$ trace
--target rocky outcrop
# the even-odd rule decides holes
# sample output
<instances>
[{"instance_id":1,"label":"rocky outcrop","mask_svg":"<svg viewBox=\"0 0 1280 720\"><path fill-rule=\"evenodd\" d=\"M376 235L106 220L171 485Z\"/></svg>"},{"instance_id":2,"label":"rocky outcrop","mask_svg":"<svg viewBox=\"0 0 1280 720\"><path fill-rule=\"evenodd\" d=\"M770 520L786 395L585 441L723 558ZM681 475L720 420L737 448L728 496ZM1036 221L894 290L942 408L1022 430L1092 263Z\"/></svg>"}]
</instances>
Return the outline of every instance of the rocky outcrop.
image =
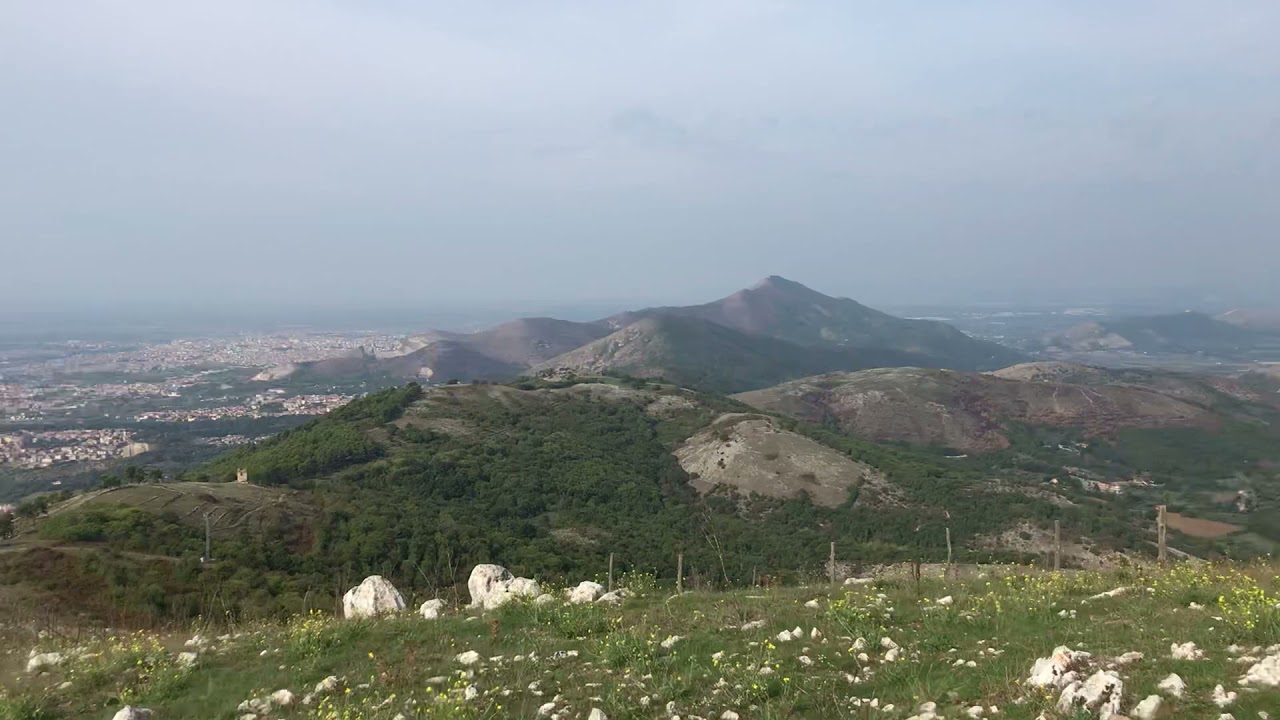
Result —
<instances>
[{"instance_id":1,"label":"rocky outcrop","mask_svg":"<svg viewBox=\"0 0 1280 720\"><path fill-rule=\"evenodd\" d=\"M149 709L139 707L135 707L127 705L123 707L113 716L112 720L152 720L154 713Z\"/></svg>"},{"instance_id":2,"label":"rocky outcrop","mask_svg":"<svg viewBox=\"0 0 1280 720\"><path fill-rule=\"evenodd\" d=\"M376 575L368 577L358 586L348 591L343 598L344 618L364 618L400 612L407 608L403 596L390 582L381 576Z\"/></svg>"},{"instance_id":3,"label":"rocky outcrop","mask_svg":"<svg viewBox=\"0 0 1280 720\"><path fill-rule=\"evenodd\" d=\"M468 588L471 598L470 606L491 610L514 600L536 598L543 593L538 583L532 579L515 577L504 567L492 564L481 564L474 568L468 580Z\"/></svg>"}]
</instances>

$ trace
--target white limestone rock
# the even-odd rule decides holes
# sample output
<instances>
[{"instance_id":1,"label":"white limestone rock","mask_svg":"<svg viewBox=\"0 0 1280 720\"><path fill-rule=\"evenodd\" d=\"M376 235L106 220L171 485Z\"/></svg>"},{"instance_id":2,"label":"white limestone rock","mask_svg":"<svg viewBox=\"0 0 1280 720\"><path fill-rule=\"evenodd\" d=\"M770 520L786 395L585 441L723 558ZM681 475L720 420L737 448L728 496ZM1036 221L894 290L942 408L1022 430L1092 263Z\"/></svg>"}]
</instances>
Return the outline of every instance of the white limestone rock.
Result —
<instances>
[{"instance_id":1,"label":"white limestone rock","mask_svg":"<svg viewBox=\"0 0 1280 720\"><path fill-rule=\"evenodd\" d=\"M26 668L28 673L32 673L41 672L59 666L65 659L62 653L54 652L40 653L33 654L29 657Z\"/></svg>"},{"instance_id":2,"label":"white limestone rock","mask_svg":"<svg viewBox=\"0 0 1280 720\"><path fill-rule=\"evenodd\" d=\"M572 604L582 604L596 602L604 593L605 588L601 584L591 581L583 581L577 586L569 590L567 596L568 602Z\"/></svg>"},{"instance_id":3,"label":"white limestone rock","mask_svg":"<svg viewBox=\"0 0 1280 720\"><path fill-rule=\"evenodd\" d=\"M1120 706L1123 695L1123 682L1117 674L1111 671L1099 671L1083 682L1075 681L1065 687L1057 705L1057 711L1064 714L1069 714L1082 707L1090 712L1098 712L1100 718L1104 720L1120 713Z\"/></svg>"},{"instance_id":4,"label":"white limestone rock","mask_svg":"<svg viewBox=\"0 0 1280 720\"><path fill-rule=\"evenodd\" d=\"M1033 687L1048 688L1048 687L1061 688L1068 682L1067 674L1079 671L1092 655L1088 653L1074 651L1065 646L1060 646L1055 649L1050 657L1037 659L1025 683Z\"/></svg>"},{"instance_id":5,"label":"white limestone rock","mask_svg":"<svg viewBox=\"0 0 1280 720\"><path fill-rule=\"evenodd\" d=\"M1134 720L1156 720L1159 716L1164 706L1163 698L1158 695L1150 695L1135 706L1131 713Z\"/></svg>"},{"instance_id":6,"label":"white limestone rock","mask_svg":"<svg viewBox=\"0 0 1280 720\"><path fill-rule=\"evenodd\" d=\"M1204 658L1204 652L1193 642L1188 642L1181 644L1171 644L1171 658L1175 660L1200 660Z\"/></svg>"},{"instance_id":7,"label":"white limestone rock","mask_svg":"<svg viewBox=\"0 0 1280 720\"><path fill-rule=\"evenodd\" d=\"M420 607L419 612L424 619L438 619L441 613L447 605L446 601L439 599L426 600Z\"/></svg>"},{"instance_id":8,"label":"white limestone rock","mask_svg":"<svg viewBox=\"0 0 1280 720\"><path fill-rule=\"evenodd\" d=\"M513 577L509 571L504 567L492 564L481 564L474 567L468 579L468 588L471 599L470 607L484 607L485 599L494 594L506 592L508 586Z\"/></svg>"},{"instance_id":9,"label":"white limestone rock","mask_svg":"<svg viewBox=\"0 0 1280 720\"><path fill-rule=\"evenodd\" d=\"M344 618L365 618L400 612L407 608L403 596L388 580L377 574L366 578L361 584L350 590L343 597Z\"/></svg>"},{"instance_id":10,"label":"white limestone rock","mask_svg":"<svg viewBox=\"0 0 1280 720\"><path fill-rule=\"evenodd\" d=\"M1168 676L1157 685L1157 689L1175 698L1182 698L1186 689L1186 685L1182 678L1175 673Z\"/></svg>"},{"instance_id":11,"label":"white limestone rock","mask_svg":"<svg viewBox=\"0 0 1280 720\"><path fill-rule=\"evenodd\" d=\"M125 705L116 713L111 720L152 720L154 714L152 710L144 708Z\"/></svg>"},{"instance_id":12,"label":"white limestone rock","mask_svg":"<svg viewBox=\"0 0 1280 720\"><path fill-rule=\"evenodd\" d=\"M1241 681L1241 685L1249 685L1276 688L1280 687L1280 652L1269 656L1250 667Z\"/></svg>"}]
</instances>

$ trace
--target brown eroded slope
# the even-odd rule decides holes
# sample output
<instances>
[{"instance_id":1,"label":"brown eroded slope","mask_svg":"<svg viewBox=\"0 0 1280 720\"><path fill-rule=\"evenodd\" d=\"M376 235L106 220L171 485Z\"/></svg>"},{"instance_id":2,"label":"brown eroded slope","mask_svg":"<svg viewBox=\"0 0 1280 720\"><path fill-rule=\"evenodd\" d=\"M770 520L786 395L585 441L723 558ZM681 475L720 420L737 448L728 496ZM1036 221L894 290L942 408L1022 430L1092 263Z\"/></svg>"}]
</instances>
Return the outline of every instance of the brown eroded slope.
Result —
<instances>
[{"instance_id":1,"label":"brown eroded slope","mask_svg":"<svg viewBox=\"0 0 1280 720\"><path fill-rule=\"evenodd\" d=\"M847 433L875 439L946 447L967 452L984 452L1008 447L1007 422L1035 425L1080 427L1089 435L1104 435L1126 427L1212 426L1223 418L1217 407L1231 395L1246 401L1252 393L1226 380L1139 371L1115 371L1057 363L1029 363L986 374L910 368L880 369L818 376L738 395L738 399L760 409L818 422L833 422Z\"/></svg>"}]
</instances>

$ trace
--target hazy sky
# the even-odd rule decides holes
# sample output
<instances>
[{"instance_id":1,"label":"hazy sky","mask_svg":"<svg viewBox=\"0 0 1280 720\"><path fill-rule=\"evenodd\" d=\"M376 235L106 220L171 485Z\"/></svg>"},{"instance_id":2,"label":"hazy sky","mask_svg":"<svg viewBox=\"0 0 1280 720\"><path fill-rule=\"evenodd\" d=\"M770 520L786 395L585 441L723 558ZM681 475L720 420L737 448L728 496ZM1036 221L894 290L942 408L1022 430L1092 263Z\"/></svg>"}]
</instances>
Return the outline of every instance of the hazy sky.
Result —
<instances>
[{"instance_id":1,"label":"hazy sky","mask_svg":"<svg viewBox=\"0 0 1280 720\"><path fill-rule=\"evenodd\" d=\"M616 299L683 301L710 299L773 273L876 304L1057 293L1068 298L1186 287L1265 293L1280 269L1280 8L1278 0L842 1L722 0L475 2L276 0L7 0L0 5L0 300L9 309L53 305L94 307L157 301L170 308L262 303L343 307L440 306L481 302L538 305Z\"/></svg>"}]
</instances>

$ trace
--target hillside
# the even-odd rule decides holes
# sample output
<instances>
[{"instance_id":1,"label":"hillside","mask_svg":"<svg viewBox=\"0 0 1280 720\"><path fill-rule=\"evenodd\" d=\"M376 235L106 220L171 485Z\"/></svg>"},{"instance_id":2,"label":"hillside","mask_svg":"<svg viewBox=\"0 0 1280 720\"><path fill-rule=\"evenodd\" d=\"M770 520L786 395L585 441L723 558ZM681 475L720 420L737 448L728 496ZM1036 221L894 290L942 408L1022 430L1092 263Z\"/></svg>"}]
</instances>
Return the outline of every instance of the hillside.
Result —
<instances>
[{"instance_id":1,"label":"hillside","mask_svg":"<svg viewBox=\"0 0 1280 720\"><path fill-rule=\"evenodd\" d=\"M680 547L687 567L730 584L743 584L756 572L791 578L825 559L833 540L842 556L866 562L945 557L948 527L959 559L1023 558L1034 550L1006 550L996 538L1017 528L1060 521L1088 558L1126 547L1142 553L1149 531L1123 506L1081 507L1078 491L1065 487L1060 498L1036 479L954 467L928 455L861 441L788 419L763 416L720 396L631 380L408 387L368 396L322 418L254 446L245 447L186 475L184 483L115 491L55 506L45 518L21 521L19 538L0 544L0 581L30 604L65 596L69 587L92 588L116 609L65 602L58 607L101 617L181 618L211 613L253 617L303 609L330 593L335 579L381 574L414 591L456 586L470 564L499 559L518 573L562 580L599 566L614 552L622 569L643 568L670 577ZM281 509L228 533L215 513L214 565L199 573L204 512L239 508L204 484L228 481L242 467L262 490L291 489L263 507Z\"/></svg>"},{"instance_id":2,"label":"hillside","mask_svg":"<svg viewBox=\"0 0 1280 720\"><path fill-rule=\"evenodd\" d=\"M1084 323L1068 330L1045 338L1046 348L1071 352L1085 352L1101 350L1116 350L1140 353L1203 353L1232 355L1250 350L1265 339L1260 333L1196 312L1185 312L1172 314L1109 319Z\"/></svg>"},{"instance_id":3,"label":"hillside","mask_svg":"<svg viewBox=\"0 0 1280 720\"><path fill-rule=\"evenodd\" d=\"M419 339L428 344L449 340L480 355L523 370L596 340L608 334L611 330L599 323L582 323L543 317L516 319L491 328L473 333L458 333L434 332Z\"/></svg>"},{"instance_id":4,"label":"hillside","mask_svg":"<svg viewBox=\"0 0 1280 720\"><path fill-rule=\"evenodd\" d=\"M920 364L961 369L995 369L1021 360L1017 352L999 345L971 338L953 327L936 321L902 319L873 309L846 298L834 298L784 278L772 276L751 287L714 302L694 306L653 308L625 313L605 319L611 327L621 328L645 318L671 316L700 319L751 335L769 337L803 346L858 349L872 353L880 352L907 354L923 359Z\"/></svg>"},{"instance_id":5,"label":"hillside","mask_svg":"<svg viewBox=\"0 0 1280 720\"><path fill-rule=\"evenodd\" d=\"M369 619L294 616L283 622L206 623L176 632L96 633L84 638L0 623L0 717L109 720L125 702L151 711L161 720L256 717L393 719L397 717L489 719L551 717L586 720L662 717L938 720L942 718L1005 718L1009 720L1071 720L1100 717L1167 718L1272 718L1280 700L1280 594L1274 565L1193 567L1145 570L1135 586L1133 571L1055 573L1023 567L965 568L961 577L926 576L918 582L886 571L843 587L812 581L804 586L675 593L673 585L643 574L617 578L627 595L618 602L565 603L558 587L543 584L545 604L515 601L489 611L465 607L469 594L408 593L405 611ZM433 619L414 611L432 598L444 606ZM1077 696L1093 710L1075 710ZM25 669L38 656L36 672Z\"/></svg>"},{"instance_id":6,"label":"hillside","mask_svg":"<svg viewBox=\"0 0 1280 720\"><path fill-rule=\"evenodd\" d=\"M582 375L614 374L650 378L663 378L676 384L718 392L732 392L768 386L788 379L840 369L844 370L891 365L918 364L929 361L927 357L892 351L804 347L768 336L750 335L707 320L673 315L658 315L636 321L603 338L534 367L533 373L554 373L567 370Z\"/></svg>"},{"instance_id":7,"label":"hillside","mask_svg":"<svg viewBox=\"0 0 1280 720\"><path fill-rule=\"evenodd\" d=\"M938 446L966 452L983 452L1010 447L1010 433L1014 424L1079 428L1084 437L1112 436L1122 428L1199 428L1210 431L1238 413L1234 403L1255 402L1258 412L1270 412L1269 398L1226 380L1137 371L1114 371L1057 363L1031 363L987 374L908 368L881 369L825 375L739 395L739 399L757 408L817 422L831 421L846 432L878 440Z\"/></svg>"},{"instance_id":8,"label":"hillside","mask_svg":"<svg viewBox=\"0 0 1280 720\"><path fill-rule=\"evenodd\" d=\"M439 340L405 354L383 357L365 355L299 363L269 372L271 380L287 379L298 382L373 380L389 382L402 382L415 379L442 382L453 379L482 380L499 380L514 377L524 369L522 365L510 364L473 349L464 343L453 340Z\"/></svg>"},{"instance_id":9,"label":"hillside","mask_svg":"<svg viewBox=\"0 0 1280 720\"><path fill-rule=\"evenodd\" d=\"M1251 374L1238 379L1136 370L1113 370L1058 363L1029 363L986 374L903 368L822 375L734 396L753 407L820 424L853 437L914 446L936 453L954 468L992 472L1004 477L1036 478L1054 488L1071 487L1133 506L1163 504L1201 525L1186 524L1186 528L1213 527L1215 532L1193 534L1210 542L1194 542L1194 552L1254 553L1280 551L1280 396L1271 385Z\"/></svg>"}]
</instances>

